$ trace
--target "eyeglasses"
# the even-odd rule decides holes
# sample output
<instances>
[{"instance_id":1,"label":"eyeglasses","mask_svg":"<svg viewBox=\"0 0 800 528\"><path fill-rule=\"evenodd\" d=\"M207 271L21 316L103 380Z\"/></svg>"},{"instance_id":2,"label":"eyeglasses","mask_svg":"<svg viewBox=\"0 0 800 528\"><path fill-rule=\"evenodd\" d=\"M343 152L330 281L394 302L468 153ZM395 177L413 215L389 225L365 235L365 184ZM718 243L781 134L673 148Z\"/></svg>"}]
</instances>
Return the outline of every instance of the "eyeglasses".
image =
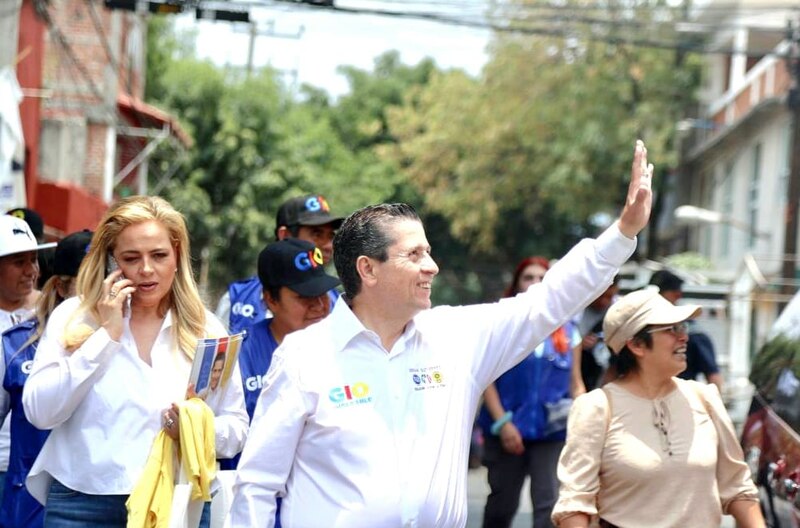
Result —
<instances>
[{"instance_id":1,"label":"eyeglasses","mask_svg":"<svg viewBox=\"0 0 800 528\"><path fill-rule=\"evenodd\" d=\"M689 329L689 324L685 321L668 326L664 326L650 329L646 332L650 334L662 331L668 331L677 336L683 336L688 335Z\"/></svg>"}]
</instances>

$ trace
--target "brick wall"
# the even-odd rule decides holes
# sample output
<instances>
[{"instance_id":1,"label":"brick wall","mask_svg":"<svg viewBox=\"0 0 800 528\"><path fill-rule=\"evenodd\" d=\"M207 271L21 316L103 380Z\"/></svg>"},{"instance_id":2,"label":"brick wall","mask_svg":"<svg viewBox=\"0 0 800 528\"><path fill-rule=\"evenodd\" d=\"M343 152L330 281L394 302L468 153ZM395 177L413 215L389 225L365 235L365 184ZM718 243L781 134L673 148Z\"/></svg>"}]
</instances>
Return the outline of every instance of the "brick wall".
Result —
<instances>
[{"instance_id":1,"label":"brick wall","mask_svg":"<svg viewBox=\"0 0 800 528\"><path fill-rule=\"evenodd\" d=\"M117 95L120 90L140 97L143 91L140 68L143 60L144 43L136 44L143 34L142 24L133 13L107 10L100 0L52 0L50 10L54 30L46 33L42 87L52 91L51 97L42 102L42 123L56 124L48 130L85 136L85 156L70 161L64 157L77 155L62 145L76 143L53 132L42 138L40 149L40 160L43 167L60 168L40 174L43 179L73 182L82 185L92 194L103 197L106 160L108 156L116 157L115 152L107 152L108 127L119 120L116 107ZM57 34L63 35L67 43L66 47ZM99 21L102 31L98 31L95 20ZM141 56L130 57L129 52L137 53ZM70 126L59 126L63 122L68 122ZM115 163L114 172L120 168Z\"/></svg>"}]
</instances>

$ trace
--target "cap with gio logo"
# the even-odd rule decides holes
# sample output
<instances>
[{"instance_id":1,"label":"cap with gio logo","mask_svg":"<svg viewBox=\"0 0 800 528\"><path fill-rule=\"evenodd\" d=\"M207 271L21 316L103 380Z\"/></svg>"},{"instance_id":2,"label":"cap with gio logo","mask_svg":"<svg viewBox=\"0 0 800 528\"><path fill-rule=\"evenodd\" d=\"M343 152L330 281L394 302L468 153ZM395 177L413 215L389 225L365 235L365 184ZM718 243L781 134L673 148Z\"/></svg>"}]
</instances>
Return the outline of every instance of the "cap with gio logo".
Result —
<instances>
[{"instance_id":1,"label":"cap with gio logo","mask_svg":"<svg viewBox=\"0 0 800 528\"><path fill-rule=\"evenodd\" d=\"M315 297L323 294L339 285L340 280L325 273L321 250L309 242L298 239L286 239L268 245L260 252L258 260L258 273L259 279L263 286L287 287L303 297Z\"/></svg>"},{"instance_id":2,"label":"cap with gio logo","mask_svg":"<svg viewBox=\"0 0 800 528\"><path fill-rule=\"evenodd\" d=\"M56 243L39 244L26 221L15 216L9 215L0 215L0 257L25 252L55 247Z\"/></svg>"},{"instance_id":3,"label":"cap with gio logo","mask_svg":"<svg viewBox=\"0 0 800 528\"><path fill-rule=\"evenodd\" d=\"M341 224L344 218L331 216L329 204L323 195L307 195L290 199L283 203L279 208L276 219L276 227L287 226L315 226L327 224L333 224L334 229L338 228Z\"/></svg>"}]
</instances>

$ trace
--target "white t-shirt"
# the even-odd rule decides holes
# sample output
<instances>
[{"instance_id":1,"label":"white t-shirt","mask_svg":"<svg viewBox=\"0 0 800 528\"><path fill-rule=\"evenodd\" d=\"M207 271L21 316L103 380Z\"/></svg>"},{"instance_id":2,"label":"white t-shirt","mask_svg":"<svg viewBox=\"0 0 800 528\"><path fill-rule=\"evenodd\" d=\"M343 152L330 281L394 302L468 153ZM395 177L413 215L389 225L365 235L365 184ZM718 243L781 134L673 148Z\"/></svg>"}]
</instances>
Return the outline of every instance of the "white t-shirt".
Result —
<instances>
[{"instance_id":1,"label":"white t-shirt","mask_svg":"<svg viewBox=\"0 0 800 528\"><path fill-rule=\"evenodd\" d=\"M455 528L467 524L467 474L470 433L479 398L489 383L524 358L541 341L603 291L635 248L635 241L624 237L615 225L595 241L583 241L548 272L544 281L522 294L495 303L463 307L438 307L416 315L389 352L384 349L377 334L365 328L345 302L338 302L328 319L287 336L275 354L253 417L249 439L240 461L230 519L231 527L273 526L276 495L284 495L280 523L286 528L317 526L322 518L327 526L352 528L386 526Z\"/></svg>"},{"instance_id":2,"label":"white t-shirt","mask_svg":"<svg viewBox=\"0 0 800 528\"><path fill-rule=\"evenodd\" d=\"M52 477L69 488L88 494L129 494L138 481L155 438L162 426L162 410L184 399L192 362L175 347L172 329L172 312L168 312L151 350L151 366L140 359L126 316L120 342L113 341L103 327L98 329L71 355L60 345L65 325L79 304L78 297L62 302L51 315L23 392L23 403L28 420L38 428L52 430L26 481L29 492L40 502L45 502ZM243 391L237 364L226 387L224 400L215 417L215 438L217 455L222 458L232 457L241 450L247 435L248 419L244 404ZM224 328L211 313L207 311L206 336L225 336Z\"/></svg>"}]
</instances>

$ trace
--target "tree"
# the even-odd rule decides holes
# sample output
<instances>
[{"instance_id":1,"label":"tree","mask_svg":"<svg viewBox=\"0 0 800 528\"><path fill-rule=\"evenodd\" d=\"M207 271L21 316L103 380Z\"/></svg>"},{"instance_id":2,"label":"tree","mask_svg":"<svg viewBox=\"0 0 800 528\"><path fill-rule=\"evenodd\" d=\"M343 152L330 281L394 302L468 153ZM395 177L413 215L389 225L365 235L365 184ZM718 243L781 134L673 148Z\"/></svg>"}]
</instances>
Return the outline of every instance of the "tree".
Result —
<instances>
[{"instance_id":1,"label":"tree","mask_svg":"<svg viewBox=\"0 0 800 528\"><path fill-rule=\"evenodd\" d=\"M280 203L299 194L313 192L325 194L334 206L334 212L342 214L367 204L383 201L396 194L399 175L392 165L378 158L369 145L358 147L341 139L352 129L343 126L345 113L348 126L364 131L380 114L377 101L371 110L359 113L354 105L342 111L317 90L304 86L305 101L294 100L273 71L266 69L248 78L187 56L171 61L164 70L155 102L178 115L194 142L181 168L163 192L185 215L191 231L193 256L201 265L201 277L207 277L210 291L217 293L231 280L254 274L258 252L274 237L274 217Z\"/></svg>"},{"instance_id":2,"label":"tree","mask_svg":"<svg viewBox=\"0 0 800 528\"><path fill-rule=\"evenodd\" d=\"M635 137L643 137L657 166L674 167L677 159L674 142L676 116L692 97L699 78L698 60L689 59L677 65L672 50L646 48L618 42L615 38L631 30L632 23L613 25L598 39L593 27L582 29L565 19L566 38L512 34L496 35L491 47L490 60L477 81L459 72L438 73L418 92L408 94L405 106L390 113L389 128L398 141L382 152L402 169L414 186L426 195L428 208L448 219L453 236L469 244L474 254L487 253L510 263L536 249L554 251L545 256L557 257L572 245L576 238L591 233L591 217L603 211L615 216L625 192ZM640 9L625 13L610 4L605 13L607 19L627 18L651 33L667 31L663 22L670 13L653 2L636 4ZM520 8L522 1L501 4L496 15L517 22L535 12Z\"/></svg>"}]
</instances>

